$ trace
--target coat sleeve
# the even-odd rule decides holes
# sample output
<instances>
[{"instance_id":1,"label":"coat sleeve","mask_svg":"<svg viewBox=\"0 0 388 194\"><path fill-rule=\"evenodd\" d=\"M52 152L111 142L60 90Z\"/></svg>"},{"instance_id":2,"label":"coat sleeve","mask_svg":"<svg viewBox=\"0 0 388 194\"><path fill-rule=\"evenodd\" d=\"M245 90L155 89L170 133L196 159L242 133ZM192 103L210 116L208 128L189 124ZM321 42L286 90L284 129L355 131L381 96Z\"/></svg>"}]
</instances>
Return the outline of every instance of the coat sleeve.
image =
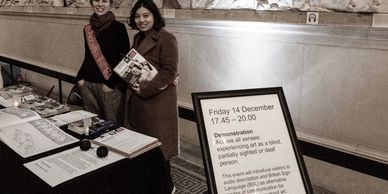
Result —
<instances>
[{"instance_id":1,"label":"coat sleeve","mask_svg":"<svg viewBox=\"0 0 388 194\"><path fill-rule=\"evenodd\" d=\"M147 98L153 96L162 92L165 88L170 86L173 82L175 78L177 73L178 57L178 50L177 41L174 35L168 33L164 38L159 41L161 41L160 46L159 66L158 73L152 81L146 81L139 83L140 87L141 94L143 98Z\"/></svg>"}]
</instances>

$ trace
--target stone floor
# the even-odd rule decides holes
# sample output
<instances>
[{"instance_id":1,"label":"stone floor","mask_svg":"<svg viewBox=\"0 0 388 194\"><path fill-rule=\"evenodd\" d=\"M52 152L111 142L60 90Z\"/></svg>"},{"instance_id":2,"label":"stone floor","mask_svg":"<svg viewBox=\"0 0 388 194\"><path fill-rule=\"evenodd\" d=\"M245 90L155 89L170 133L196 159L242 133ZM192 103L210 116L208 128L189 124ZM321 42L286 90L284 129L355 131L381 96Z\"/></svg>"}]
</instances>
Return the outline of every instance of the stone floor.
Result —
<instances>
[{"instance_id":1,"label":"stone floor","mask_svg":"<svg viewBox=\"0 0 388 194\"><path fill-rule=\"evenodd\" d=\"M207 190L206 177L203 165L200 147L187 142L181 140L180 145L181 151L180 155L171 159L172 174L177 190L176 194L201 194ZM324 189L318 188L313 186L313 190L314 194L335 194Z\"/></svg>"},{"instance_id":2,"label":"stone floor","mask_svg":"<svg viewBox=\"0 0 388 194\"><path fill-rule=\"evenodd\" d=\"M207 191L206 177L205 174L202 162L201 155L200 147L191 144L187 142L181 141L181 154L178 156L171 159L171 166L172 176L175 184L177 188L176 194L198 194Z\"/></svg>"}]
</instances>

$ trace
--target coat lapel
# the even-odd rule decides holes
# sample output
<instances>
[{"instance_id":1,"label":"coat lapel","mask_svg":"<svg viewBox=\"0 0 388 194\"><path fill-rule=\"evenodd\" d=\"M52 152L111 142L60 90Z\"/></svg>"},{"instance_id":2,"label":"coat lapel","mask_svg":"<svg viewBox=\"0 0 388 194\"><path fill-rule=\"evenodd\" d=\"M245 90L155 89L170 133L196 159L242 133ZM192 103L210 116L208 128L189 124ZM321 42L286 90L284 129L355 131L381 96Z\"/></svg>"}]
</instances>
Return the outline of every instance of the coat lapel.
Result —
<instances>
[{"instance_id":1,"label":"coat lapel","mask_svg":"<svg viewBox=\"0 0 388 194\"><path fill-rule=\"evenodd\" d=\"M159 39L160 32L154 31L153 30L151 36L145 37L145 38L142 43L138 46L137 51L143 55L144 55L154 47L155 47L157 42Z\"/></svg>"}]
</instances>

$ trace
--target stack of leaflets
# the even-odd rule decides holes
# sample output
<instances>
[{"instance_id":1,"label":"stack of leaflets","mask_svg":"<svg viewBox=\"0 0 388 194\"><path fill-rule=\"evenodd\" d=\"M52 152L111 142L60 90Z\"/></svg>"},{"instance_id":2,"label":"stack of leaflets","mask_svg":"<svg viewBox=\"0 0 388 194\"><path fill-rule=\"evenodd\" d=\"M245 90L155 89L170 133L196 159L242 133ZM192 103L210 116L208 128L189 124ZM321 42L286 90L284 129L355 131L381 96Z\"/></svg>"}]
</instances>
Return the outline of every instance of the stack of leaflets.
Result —
<instances>
[{"instance_id":1,"label":"stack of leaflets","mask_svg":"<svg viewBox=\"0 0 388 194\"><path fill-rule=\"evenodd\" d=\"M152 149L161 145L161 142L156 138L139 133L122 127L113 130L105 133L101 135L97 138L93 140L94 144L105 146L109 149L125 156L130 159L142 154Z\"/></svg>"},{"instance_id":2,"label":"stack of leaflets","mask_svg":"<svg viewBox=\"0 0 388 194\"><path fill-rule=\"evenodd\" d=\"M1 88L0 91L0 105L4 107L11 107L16 105L16 106L20 103L21 99L23 96L31 94L33 92L33 88L28 85L24 84L18 84L20 85L7 86L9 87Z\"/></svg>"},{"instance_id":3,"label":"stack of leaflets","mask_svg":"<svg viewBox=\"0 0 388 194\"><path fill-rule=\"evenodd\" d=\"M113 70L116 74L117 74L123 79L131 86L132 86L138 83L140 78L141 79L147 80L149 81L153 79L156 75L158 71L157 71L155 67L150 64L145 58L134 49L131 49L128 53L117 65Z\"/></svg>"},{"instance_id":4,"label":"stack of leaflets","mask_svg":"<svg viewBox=\"0 0 388 194\"><path fill-rule=\"evenodd\" d=\"M61 114L48 118L48 120L49 120L57 126L60 127L65 127L69 130L81 135L85 134L86 128L90 126L93 122L94 121L88 122L85 120L94 120L97 116L98 115L84 110L75 110L77 111L73 111L66 113ZM89 124L86 123L91 123Z\"/></svg>"},{"instance_id":5,"label":"stack of leaflets","mask_svg":"<svg viewBox=\"0 0 388 194\"><path fill-rule=\"evenodd\" d=\"M65 104L61 104L55 100L54 99L36 94L30 94L22 97L22 101L20 103L19 107L22 108L26 109L30 109L36 112L41 116L45 118L48 117L59 114L63 113L68 112L70 108L66 105Z\"/></svg>"},{"instance_id":6,"label":"stack of leaflets","mask_svg":"<svg viewBox=\"0 0 388 194\"><path fill-rule=\"evenodd\" d=\"M48 118L46 118L57 126L63 129L66 129L79 135L84 135L90 138L95 138L104 133L113 129L117 128L116 122L100 119L97 114L92 113L84 110L78 110L72 111L67 113L61 114Z\"/></svg>"}]
</instances>

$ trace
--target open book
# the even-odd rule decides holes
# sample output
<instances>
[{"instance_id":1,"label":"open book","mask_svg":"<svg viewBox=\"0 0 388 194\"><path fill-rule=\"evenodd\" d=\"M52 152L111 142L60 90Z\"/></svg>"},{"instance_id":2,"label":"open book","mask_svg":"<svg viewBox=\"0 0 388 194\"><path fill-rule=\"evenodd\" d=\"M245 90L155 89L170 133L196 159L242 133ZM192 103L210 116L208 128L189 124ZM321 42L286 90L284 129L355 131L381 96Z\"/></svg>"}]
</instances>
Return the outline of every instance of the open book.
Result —
<instances>
[{"instance_id":1,"label":"open book","mask_svg":"<svg viewBox=\"0 0 388 194\"><path fill-rule=\"evenodd\" d=\"M113 70L116 74L117 74L123 79L131 86L132 86L142 80L146 80L150 81L151 80L156 76L157 72L156 68L149 63L145 58L134 49L131 49L117 65Z\"/></svg>"},{"instance_id":2,"label":"open book","mask_svg":"<svg viewBox=\"0 0 388 194\"><path fill-rule=\"evenodd\" d=\"M62 130L46 119L42 119L37 113L31 110L9 107L11 108L0 109L0 140L3 142L21 156L25 158L73 143L78 141L77 139L62 131Z\"/></svg>"},{"instance_id":3,"label":"open book","mask_svg":"<svg viewBox=\"0 0 388 194\"><path fill-rule=\"evenodd\" d=\"M152 149L161 145L157 138L138 133L134 131L121 127L106 133L97 138L93 140L94 144L106 146L109 149L113 151L121 154L130 159L135 157Z\"/></svg>"}]
</instances>

